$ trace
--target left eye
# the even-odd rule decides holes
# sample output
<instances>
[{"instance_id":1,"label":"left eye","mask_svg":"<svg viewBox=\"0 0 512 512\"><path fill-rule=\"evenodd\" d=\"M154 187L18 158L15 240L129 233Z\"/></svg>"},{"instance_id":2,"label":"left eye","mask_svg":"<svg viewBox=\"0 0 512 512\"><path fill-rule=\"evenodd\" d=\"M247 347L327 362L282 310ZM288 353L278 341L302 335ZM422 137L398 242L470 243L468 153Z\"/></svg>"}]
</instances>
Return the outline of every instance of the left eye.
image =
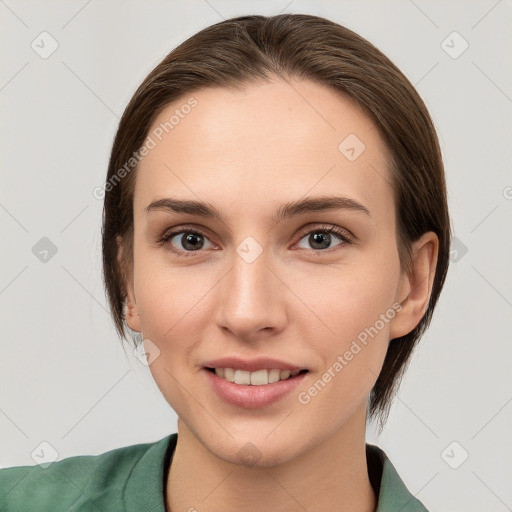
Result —
<instances>
[{"instance_id":1,"label":"left eye","mask_svg":"<svg viewBox=\"0 0 512 512\"><path fill-rule=\"evenodd\" d=\"M304 249L323 250L328 249L332 247L331 242L338 240L338 243L334 244L334 246L347 242L347 238L342 234L337 232L333 229L316 229L311 231L302 238L298 245L299 247ZM305 244L309 244L309 247L302 245L300 245L304 239L306 240Z\"/></svg>"}]
</instances>

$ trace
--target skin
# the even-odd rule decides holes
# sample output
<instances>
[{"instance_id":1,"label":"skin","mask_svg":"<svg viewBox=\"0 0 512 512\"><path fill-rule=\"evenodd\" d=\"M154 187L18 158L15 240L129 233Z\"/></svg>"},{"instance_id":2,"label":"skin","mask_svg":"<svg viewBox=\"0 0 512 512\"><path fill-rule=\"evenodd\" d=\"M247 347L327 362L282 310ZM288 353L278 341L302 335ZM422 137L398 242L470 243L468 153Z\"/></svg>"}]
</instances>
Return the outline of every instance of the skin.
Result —
<instances>
[{"instance_id":1,"label":"skin","mask_svg":"<svg viewBox=\"0 0 512 512\"><path fill-rule=\"evenodd\" d=\"M134 196L134 258L132 275L127 281L127 324L160 352L149 368L161 392L178 415L178 443L167 480L166 505L168 511L206 510L213 512L266 510L283 511L374 511L377 501L368 478L365 451L365 429L367 397L380 372L389 340L410 332L424 315L432 286L438 248L437 235L427 232L413 245L413 265L409 275L401 270L397 247L395 210L388 153L372 120L353 102L336 91L309 81L275 79L272 83L252 83L241 92L215 87L193 93L199 104L140 162ZM231 355L249 359L263 354L310 370L297 389L276 403L257 409L246 409L225 403L205 381L202 368L206 360ZM307 391L366 328L373 325L395 303L402 308L307 405L299 402L298 393ZM283 202L328 195L344 196L363 204L371 213L343 209L310 213L274 223L269 219ZM224 212L226 221L161 210L146 212L144 208L154 200L168 197L206 201ZM157 242L168 229L191 226L204 232L204 245L197 252L183 247L181 234L161 246ZM309 235L323 225L338 226L352 232L352 243L343 242L333 233L324 250L312 244ZM350 134L356 134L367 148L351 163L337 147ZM264 251L253 263L247 263L235 250L248 235L254 238ZM187 97L164 108L153 127L167 120L186 101ZM257 455L256 463L246 463L236 454L251 442Z\"/></svg>"}]
</instances>

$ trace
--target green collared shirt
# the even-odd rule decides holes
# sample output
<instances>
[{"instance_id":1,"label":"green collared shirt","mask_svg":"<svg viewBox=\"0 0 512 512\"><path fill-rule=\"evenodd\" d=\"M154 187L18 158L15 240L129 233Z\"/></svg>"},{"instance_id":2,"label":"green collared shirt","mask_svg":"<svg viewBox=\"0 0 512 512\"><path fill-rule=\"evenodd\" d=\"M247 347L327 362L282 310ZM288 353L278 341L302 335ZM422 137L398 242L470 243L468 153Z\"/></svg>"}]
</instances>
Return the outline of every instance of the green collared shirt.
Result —
<instances>
[{"instance_id":1,"label":"green collared shirt","mask_svg":"<svg viewBox=\"0 0 512 512\"><path fill-rule=\"evenodd\" d=\"M177 434L173 434L153 443L139 444L115 449L99 455L76 456L54 462L47 466L21 466L0 470L0 512L7 512L94 512L165 512L165 491L168 472L177 441ZM410 493L383 451L375 445L366 444L366 452L370 481L378 497L378 506L376 512L428 512L426 508Z\"/></svg>"}]
</instances>

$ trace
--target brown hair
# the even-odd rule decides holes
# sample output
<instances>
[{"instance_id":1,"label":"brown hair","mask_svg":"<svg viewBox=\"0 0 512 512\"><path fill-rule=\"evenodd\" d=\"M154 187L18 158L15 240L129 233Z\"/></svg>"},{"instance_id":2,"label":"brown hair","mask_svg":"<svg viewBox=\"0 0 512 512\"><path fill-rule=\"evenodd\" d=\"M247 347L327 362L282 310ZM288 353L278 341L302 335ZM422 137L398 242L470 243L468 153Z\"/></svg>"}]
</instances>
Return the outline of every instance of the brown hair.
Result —
<instances>
[{"instance_id":1,"label":"brown hair","mask_svg":"<svg viewBox=\"0 0 512 512\"><path fill-rule=\"evenodd\" d=\"M308 79L323 85L333 87L359 104L374 120L391 156L397 220L397 238L402 269L409 269L411 244L427 231L434 231L439 239L438 261L428 308L420 323L409 334L391 341L381 372L371 392L368 411L372 417L379 413L383 422L415 345L429 323L445 279L449 260L450 228L442 157L435 129L425 105L411 83L387 57L369 42L354 32L331 21L317 16L298 14L285 14L269 17L257 15L233 18L205 28L175 48L142 82L124 111L113 145L106 179L102 230L104 282L116 329L121 338L126 338L124 311L125 295L124 280L131 275L133 262L133 200L137 161L134 156L144 143L155 118L168 104L199 89L217 86L239 88L248 83L273 77ZM117 261L118 239L122 240L123 260Z\"/></svg>"}]
</instances>

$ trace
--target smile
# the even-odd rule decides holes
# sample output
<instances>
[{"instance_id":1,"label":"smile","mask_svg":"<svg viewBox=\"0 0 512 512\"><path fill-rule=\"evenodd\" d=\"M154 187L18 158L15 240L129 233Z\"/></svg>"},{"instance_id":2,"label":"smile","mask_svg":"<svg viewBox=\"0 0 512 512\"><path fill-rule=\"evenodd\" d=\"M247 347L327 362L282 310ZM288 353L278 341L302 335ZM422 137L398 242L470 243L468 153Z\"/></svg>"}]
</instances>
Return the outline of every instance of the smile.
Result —
<instances>
[{"instance_id":1,"label":"smile","mask_svg":"<svg viewBox=\"0 0 512 512\"><path fill-rule=\"evenodd\" d=\"M259 369L252 371L235 369L228 367L203 367L202 372L207 384L222 401L238 408L251 409L263 408L284 399L292 393L297 387L309 374L309 370L293 369Z\"/></svg>"},{"instance_id":2,"label":"smile","mask_svg":"<svg viewBox=\"0 0 512 512\"><path fill-rule=\"evenodd\" d=\"M307 370L282 370L274 368L272 369L263 369L251 372L245 370L229 368L207 368L209 371L213 372L219 377L229 382L241 385L247 385L258 386L270 384L285 380L286 380L299 374L307 372Z\"/></svg>"}]
</instances>

